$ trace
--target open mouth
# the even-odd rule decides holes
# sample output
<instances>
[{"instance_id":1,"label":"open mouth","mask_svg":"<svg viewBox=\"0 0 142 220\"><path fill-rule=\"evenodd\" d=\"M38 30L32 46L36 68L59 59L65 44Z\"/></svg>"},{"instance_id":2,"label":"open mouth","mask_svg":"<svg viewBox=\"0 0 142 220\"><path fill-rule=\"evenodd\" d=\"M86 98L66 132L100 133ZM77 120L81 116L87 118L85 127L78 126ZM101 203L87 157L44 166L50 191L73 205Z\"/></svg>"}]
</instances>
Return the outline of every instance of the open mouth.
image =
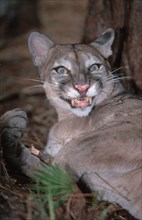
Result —
<instances>
[{"instance_id":1,"label":"open mouth","mask_svg":"<svg viewBox=\"0 0 142 220\"><path fill-rule=\"evenodd\" d=\"M91 105L93 100L93 98L91 97L83 97L85 98L80 98L76 99L78 98L72 99L71 98L70 103L72 107L77 108L86 107Z\"/></svg>"}]
</instances>

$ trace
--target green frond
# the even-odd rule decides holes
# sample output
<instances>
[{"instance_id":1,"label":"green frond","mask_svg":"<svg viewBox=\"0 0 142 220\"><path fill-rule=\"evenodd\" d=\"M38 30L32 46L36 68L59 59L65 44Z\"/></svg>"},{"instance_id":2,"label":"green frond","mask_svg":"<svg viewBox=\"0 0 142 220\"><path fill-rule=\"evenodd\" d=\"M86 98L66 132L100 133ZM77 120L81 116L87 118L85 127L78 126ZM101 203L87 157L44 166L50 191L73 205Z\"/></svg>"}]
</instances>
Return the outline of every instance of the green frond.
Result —
<instances>
[{"instance_id":1,"label":"green frond","mask_svg":"<svg viewBox=\"0 0 142 220\"><path fill-rule=\"evenodd\" d=\"M70 176L59 167L60 166L54 165L50 166L45 164L43 164L43 168L41 171L37 171L34 176L34 178L36 182L36 184L32 186L31 187L32 190L36 191L37 195L34 195L34 201L38 204L40 203L40 206L38 205L40 212L44 215L49 211L49 215L51 220L55 220L55 214L54 210L63 204L68 198L73 191L74 189L74 184ZM45 210L46 205L48 208L48 210Z\"/></svg>"}]
</instances>

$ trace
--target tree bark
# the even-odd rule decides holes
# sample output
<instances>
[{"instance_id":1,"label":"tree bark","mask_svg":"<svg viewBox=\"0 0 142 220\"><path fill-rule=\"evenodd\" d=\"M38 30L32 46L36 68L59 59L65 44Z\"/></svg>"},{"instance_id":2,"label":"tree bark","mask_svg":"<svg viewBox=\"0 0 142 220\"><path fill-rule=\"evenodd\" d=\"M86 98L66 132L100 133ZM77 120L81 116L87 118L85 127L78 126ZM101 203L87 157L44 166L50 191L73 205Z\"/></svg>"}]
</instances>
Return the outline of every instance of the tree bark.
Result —
<instances>
[{"instance_id":1,"label":"tree bark","mask_svg":"<svg viewBox=\"0 0 142 220\"><path fill-rule=\"evenodd\" d=\"M16 36L27 31L31 29L31 28L38 27L40 23L38 18L37 9L37 4L38 0L26 0L22 1L16 0L1 0L0 5L0 24L1 28L0 33L0 38L6 38L14 36Z\"/></svg>"},{"instance_id":2,"label":"tree bark","mask_svg":"<svg viewBox=\"0 0 142 220\"><path fill-rule=\"evenodd\" d=\"M127 83L130 90L134 90L136 92L142 92L142 0L128 0L130 1L122 0L89 0L88 9L88 13L85 24L83 42L89 42L93 40L101 33L108 28L111 27L115 30L116 34L113 51L114 52L111 61L112 67L114 68L124 67L124 69L121 69L121 75L126 75L132 77L134 81Z\"/></svg>"}]
</instances>

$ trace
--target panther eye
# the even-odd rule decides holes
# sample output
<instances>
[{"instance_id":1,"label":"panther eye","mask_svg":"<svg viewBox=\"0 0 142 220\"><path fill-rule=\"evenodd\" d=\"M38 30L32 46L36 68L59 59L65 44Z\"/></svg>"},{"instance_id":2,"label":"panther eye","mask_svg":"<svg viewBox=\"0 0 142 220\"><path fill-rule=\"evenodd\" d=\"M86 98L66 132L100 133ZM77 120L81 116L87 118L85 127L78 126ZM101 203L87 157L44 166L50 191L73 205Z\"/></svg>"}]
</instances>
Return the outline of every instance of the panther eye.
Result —
<instances>
[{"instance_id":1,"label":"panther eye","mask_svg":"<svg viewBox=\"0 0 142 220\"><path fill-rule=\"evenodd\" d=\"M98 71L100 68L101 64L92 64L89 69L90 72Z\"/></svg>"},{"instance_id":2,"label":"panther eye","mask_svg":"<svg viewBox=\"0 0 142 220\"><path fill-rule=\"evenodd\" d=\"M67 69L65 67L61 66L56 68L55 69L58 74L65 75L67 73Z\"/></svg>"}]
</instances>

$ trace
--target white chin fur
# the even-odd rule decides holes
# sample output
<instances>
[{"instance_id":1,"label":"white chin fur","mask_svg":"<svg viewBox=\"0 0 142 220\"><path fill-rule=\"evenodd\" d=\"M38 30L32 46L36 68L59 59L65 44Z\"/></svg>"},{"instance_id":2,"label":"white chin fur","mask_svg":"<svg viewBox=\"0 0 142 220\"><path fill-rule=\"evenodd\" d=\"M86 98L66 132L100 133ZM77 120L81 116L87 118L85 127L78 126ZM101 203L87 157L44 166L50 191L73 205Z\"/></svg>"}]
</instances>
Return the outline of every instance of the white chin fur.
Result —
<instances>
[{"instance_id":1,"label":"white chin fur","mask_svg":"<svg viewBox=\"0 0 142 220\"><path fill-rule=\"evenodd\" d=\"M89 107L81 108L72 108L71 111L73 113L79 117L85 117L89 115L92 110L93 106L87 106Z\"/></svg>"},{"instance_id":2,"label":"white chin fur","mask_svg":"<svg viewBox=\"0 0 142 220\"><path fill-rule=\"evenodd\" d=\"M93 106L93 105L82 108L72 108L70 104L67 102L63 100L58 97L55 98L51 100L52 105L56 108L57 112L58 112L59 107L61 109L63 109L63 111L66 110L70 112L71 112L79 117L85 117L89 115L92 110Z\"/></svg>"}]
</instances>

